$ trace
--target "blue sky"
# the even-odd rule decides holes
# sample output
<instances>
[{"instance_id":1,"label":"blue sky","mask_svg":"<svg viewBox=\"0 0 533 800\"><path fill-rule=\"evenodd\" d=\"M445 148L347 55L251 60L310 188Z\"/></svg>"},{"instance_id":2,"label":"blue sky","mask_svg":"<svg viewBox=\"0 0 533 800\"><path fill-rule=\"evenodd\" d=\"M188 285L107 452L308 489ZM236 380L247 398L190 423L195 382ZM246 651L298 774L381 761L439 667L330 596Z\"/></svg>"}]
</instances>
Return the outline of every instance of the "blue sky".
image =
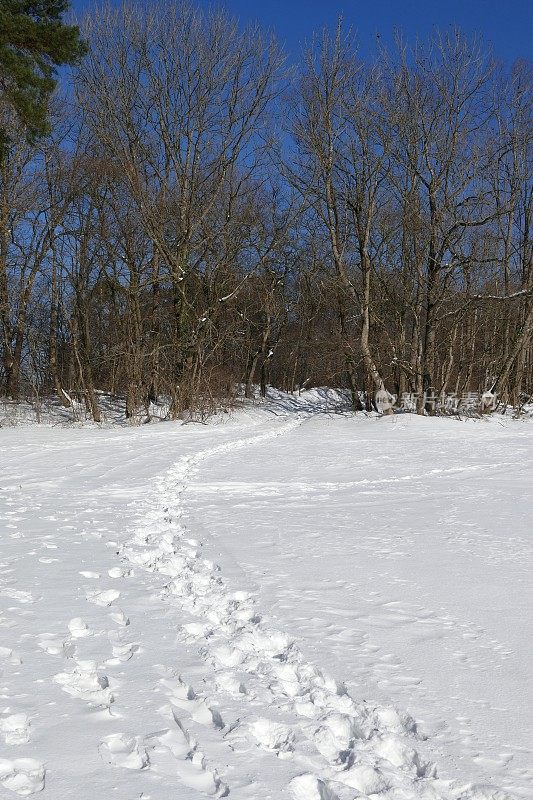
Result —
<instances>
[{"instance_id":1,"label":"blue sky","mask_svg":"<svg viewBox=\"0 0 533 800\"><path fill-rule=\"evenodd\" d=\"M510 62L520 58L533 58L533 0L375 0L264 0L222 0L216 4L225 7L244 21L256 20L276 31L279 38L293 57L297 56L301 47L314 31L325 25L334 27L339 14L357 31L361 50L367 53L373 50L376 34L385 42L390 41L395 29L400 29L410 38L425 36L435 27L444 28L450 25L457 25L467 33L478 32L493 45L496 56ZM78 13L91 7L91 0L73 0L73 8ZM198 5L206 7L212 5L211 0L197 0Z\"/></svg>"}]
</instances>

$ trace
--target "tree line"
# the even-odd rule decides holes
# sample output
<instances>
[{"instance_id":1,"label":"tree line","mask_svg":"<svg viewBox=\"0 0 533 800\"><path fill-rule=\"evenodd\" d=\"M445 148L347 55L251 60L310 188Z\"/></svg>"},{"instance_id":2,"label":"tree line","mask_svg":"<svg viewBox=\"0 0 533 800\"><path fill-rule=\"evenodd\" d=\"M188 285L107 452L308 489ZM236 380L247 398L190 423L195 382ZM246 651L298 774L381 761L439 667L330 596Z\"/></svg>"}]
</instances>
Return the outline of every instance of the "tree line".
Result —
<instances>
[{"instance_id":1,"label":"tree line","mask_svg":"<svg viewBox=\"0 0 533 800\"><path fill-rule=\"evenodd\" d=\"M412 396L419 414L433 410L432 397L490 390L507 403L519 405L533 394L532 75L530 63L500 64L481 41L451 29L414 45L398 37L394 46L363 59L352 32L342 27L317 34L298 64L289 63L274 37L255 26L242 27L224 11L203 11L187 3L99 6L84 18L80 33L68 26L68 46L34 66L31 40L0 41L0 393L14 400L55 393L65 407L82 400L95 421L100 421L99 391L123 396L129 418L165 397L172 415L215 410L270 384L288 391L314 386L347 387L355 408L372 407L378 392ZM55 66L76 63L65 88L52 93ZM19 94L33 66L45 83ZM53 23L56 43L66 3L56 3ZM30 20L38 20L37 3L19 3ZM13 69L13 57L22 57L24 69Z\"/></svg>"}]
</instances>

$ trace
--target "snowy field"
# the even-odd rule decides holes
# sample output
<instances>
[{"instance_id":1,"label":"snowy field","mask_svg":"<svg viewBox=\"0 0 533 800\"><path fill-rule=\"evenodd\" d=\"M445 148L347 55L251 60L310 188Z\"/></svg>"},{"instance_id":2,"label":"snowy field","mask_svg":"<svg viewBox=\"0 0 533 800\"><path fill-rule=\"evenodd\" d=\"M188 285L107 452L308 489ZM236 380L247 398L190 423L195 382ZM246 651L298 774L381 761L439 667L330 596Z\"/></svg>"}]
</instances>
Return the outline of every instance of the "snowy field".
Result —
<instances>
[{"instance_id":1,"label":"snowy field","mask_svg":"<svg viewBox=\"0 0 533 800\"><path fill-rule=\"evenodd\" d=\"M312 392L289 402L282 397L206 425L166 423L135 428L31 426L0 430L0 686L0 799L39 793L51 800L184 800L226 796L240 800L348 800L368 796L398 800L501 800L506 795L533 799L533 685L531 546L532 542L533 422L498 417L481 420L430 419L407 415L388 417L343 414Z\"/></svg>"}]
</instances>

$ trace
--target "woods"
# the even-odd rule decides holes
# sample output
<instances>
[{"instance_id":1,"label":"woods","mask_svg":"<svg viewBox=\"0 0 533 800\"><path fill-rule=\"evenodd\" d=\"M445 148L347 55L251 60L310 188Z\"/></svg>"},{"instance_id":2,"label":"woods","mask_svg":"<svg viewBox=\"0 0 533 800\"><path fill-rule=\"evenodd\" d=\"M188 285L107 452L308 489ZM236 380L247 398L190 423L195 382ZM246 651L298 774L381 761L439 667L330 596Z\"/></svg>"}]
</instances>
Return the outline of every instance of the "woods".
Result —
<instances>
[{"instance_id":1,"label":"woods","mask_svg":"<svg viewBox=\"0 0 533 800\"><path fill-rule=\"evenodd\" d=\"M354 408L372 407L379 391L403 398L419 413L431 413L467 393L495 392L501 402L518 406L533 395L533 300L531 64L500 65L483 43L452 29L416 45L398 39L392 50L379 50L372 60L359 56L356 38L340 24L337 31L319 33L298 64L291 64L273 37L254 27L243 28L223 11L202 12L189 3L99 7L81 25L81 44L55 64L78 61L68 86L50 98L47 125L13 112L13 85L0 56L0 124L3 146L0 162L0 393L14 400L55 394L66 407L82 400L95 422L100 420L99 392L122 395L131 419L164 397L174 418L189 412L204 414L231 404L239 391L251 396L256 384L292 391L312 385L350 388Z\"/></svg>"}]
</instances>

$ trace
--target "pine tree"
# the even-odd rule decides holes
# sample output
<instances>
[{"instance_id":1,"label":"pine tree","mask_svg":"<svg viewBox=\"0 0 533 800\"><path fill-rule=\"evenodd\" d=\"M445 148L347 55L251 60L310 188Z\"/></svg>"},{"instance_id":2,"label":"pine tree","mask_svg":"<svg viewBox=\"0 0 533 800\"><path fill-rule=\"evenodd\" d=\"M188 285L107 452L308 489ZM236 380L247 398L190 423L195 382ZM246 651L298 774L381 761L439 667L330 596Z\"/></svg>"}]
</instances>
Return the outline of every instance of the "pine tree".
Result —
<instances>
[{"instance_id":1,"label":"pine tree","mask_svg":"<svg viewBox=\"0 0 533 800\"><path fill-rule=\"evenodd\" d=\"M63 14L69 9L69 0L0 0L0 103L13 112L24 129L29 141L33 141L49 132L48 107L50 97L56 85L57 68L64 65L74 65L86 51L86 45L81 41L78 27L63 23ZM0 123L0 149L10 141L7 132Z\"/></svg>"}]
</instances>

